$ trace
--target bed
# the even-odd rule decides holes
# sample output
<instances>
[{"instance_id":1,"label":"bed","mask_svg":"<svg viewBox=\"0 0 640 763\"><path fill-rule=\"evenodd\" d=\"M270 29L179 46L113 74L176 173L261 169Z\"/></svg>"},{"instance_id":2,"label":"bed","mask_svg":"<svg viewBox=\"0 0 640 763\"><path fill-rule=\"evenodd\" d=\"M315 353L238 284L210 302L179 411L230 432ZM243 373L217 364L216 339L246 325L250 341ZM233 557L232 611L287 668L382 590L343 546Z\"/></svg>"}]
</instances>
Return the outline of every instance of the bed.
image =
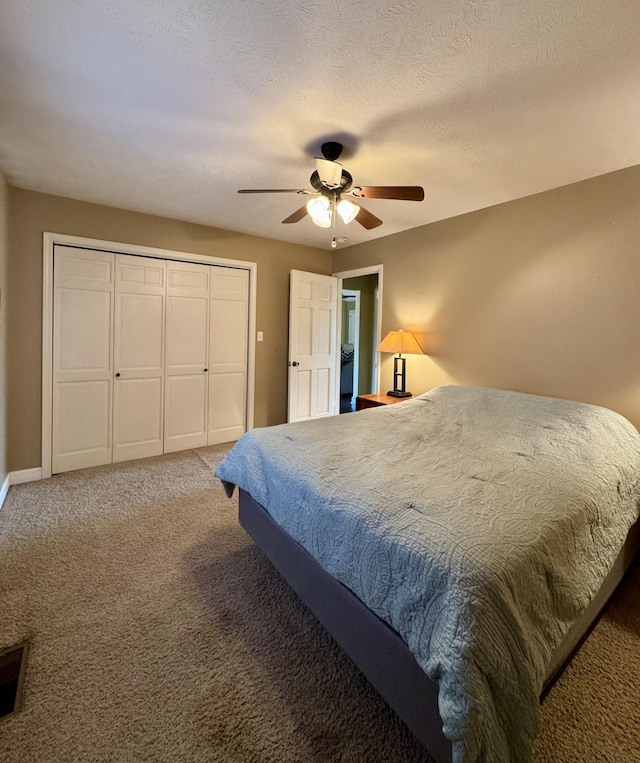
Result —
<instances>
[{"instance_id":1,"label":"bed","mask_svg":"<svg viewBox=\"0 0 640 763\"><path fill-rule=\"evenodd\" d=\"M339 417L251 431L238 442L216 471L229 493L240 487L240 522L378 690L438 760L465 763L484 760L528 760L537 729L538 699L573 651L624 574L638 547L640 436L624 417L599 407L504 391L446 386L399 405Z\"/></svg>"}]
</instances>

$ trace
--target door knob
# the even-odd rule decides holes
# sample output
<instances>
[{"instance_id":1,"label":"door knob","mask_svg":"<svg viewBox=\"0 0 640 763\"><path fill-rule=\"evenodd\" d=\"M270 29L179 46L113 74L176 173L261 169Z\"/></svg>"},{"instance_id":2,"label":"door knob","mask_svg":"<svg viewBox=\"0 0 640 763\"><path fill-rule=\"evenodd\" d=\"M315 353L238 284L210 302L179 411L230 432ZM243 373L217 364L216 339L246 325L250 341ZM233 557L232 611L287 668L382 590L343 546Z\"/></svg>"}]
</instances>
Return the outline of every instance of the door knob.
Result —
<instances>
[{"instance_id":1,"label":"door knob","mask_svg":"<svg viewBox=\"0 0 640 763\"><path fill-rule=\"evenodd\" d=\"M204 372L208 372L208 368L204 368Z\"/></svg>"},{"instance_id":2,"label":"door knob","mask_svg":"<svg viewBox=\"0 0 640 763\"><path fill-rule=\"evenodd\" d=\"M120 372L118 372L115 374L116 378L120 378L120 374L121 376Z\"/></svg>"},{"instance_id":3,"label":"door knob","mask_svg":"<svg viewBox=\"0 0 640 763\"><path fill-rule=\"evenodd\" d=\"M294 361L289 364L290 366L296 367L300 365L299 362L295 361Z\"/></svg>"}]
</instances>

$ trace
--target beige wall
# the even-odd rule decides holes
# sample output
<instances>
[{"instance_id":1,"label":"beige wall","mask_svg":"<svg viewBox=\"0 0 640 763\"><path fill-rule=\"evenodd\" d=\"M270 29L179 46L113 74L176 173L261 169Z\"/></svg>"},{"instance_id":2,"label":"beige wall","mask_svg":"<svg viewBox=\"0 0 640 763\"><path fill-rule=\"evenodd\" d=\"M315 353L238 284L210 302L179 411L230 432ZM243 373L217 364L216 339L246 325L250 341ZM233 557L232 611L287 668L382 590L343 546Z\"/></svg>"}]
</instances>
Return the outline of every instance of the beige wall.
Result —
<instances>
[{"instance_id":1,"label":"beige wall","mask_svg":"<svg viewBox=\"0 0 640 763\"><path fill-rule=\"evenodd\" d=\"M7 305L8 299L7 276L8 246L8 221L9 191L4 177L0 171L0 487L4 484L8 472L7 455L7 423L6 419L7 405L7 351L6 347L7 327Z\"/></svg>"},{"instance_id":2,"label":"beige wall","mask_svg":"<svg viewBox=\"0 0 640 763\"><path fill-rule=\"evenodd\" d=\"M383 334L396 327L419 332L431 357L409 356L407 363L407 387L416 394L444 383L491 386L585 401L614 408L640 428L640 166L352 247L334 254L334 272L383 263ZM383 356L381 389L388 388L392 380L391 356Z\"/></svg>"},{"instance_id":3,"label":"beige wall","mask_svg":"<svg viewBox=\"0 0 640 763\"><path fill-rule=\"evenodd\" d=\"M286 421L289 270L294 268L327 274L331 272L331 255L326 251L88 203L10 187L10 257L8 278L11 294L10 311L8 317L10 363L8 373L9 414L8 419L9 469L16 470L41 466L41 348L42 298L42 235L45 231L258 262L257 329L264 331L264 342L256 344L255 425L260 426L276 424Z\"/></svg>"},{"instance_id":4,"label":"beige wall","mask_svg":"<svg viewBox=\"0 0 640 763\"><path fill-rule=\"evenodd\" d=\"M384 267L383 334L396 327L417 331L430 357L408 357L408 387L415 395L442 383L477 384L582 400L614 408L640 426L640 252L640 166L335 252L333 259L324 251L13 188L9 189L9 262L6 277L7 249L6 185L0 181L0 476L6 472L6 452L11 470L40 466L42 232L48 231L258 262L258 329L265 331L265 342L256 344L256 425L270 425L286 420L288 312L288 275L291 268L327 273L382 263ZM8 330L8 420L5 428L4 361L5 325ZM391 356L383 357L381 390L391 386ZM9 314L4 317L9 292Z\"/></svg>"}]
</instances>

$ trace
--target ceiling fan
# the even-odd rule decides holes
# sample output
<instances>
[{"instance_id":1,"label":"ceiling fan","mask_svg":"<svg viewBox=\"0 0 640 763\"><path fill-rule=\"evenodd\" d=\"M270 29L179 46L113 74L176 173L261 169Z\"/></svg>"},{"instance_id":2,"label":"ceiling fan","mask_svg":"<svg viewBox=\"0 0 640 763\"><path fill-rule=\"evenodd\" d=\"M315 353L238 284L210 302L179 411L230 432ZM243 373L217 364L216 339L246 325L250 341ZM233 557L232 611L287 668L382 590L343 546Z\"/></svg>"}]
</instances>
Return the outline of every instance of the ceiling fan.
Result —
<instances>
[{"instance_id":1,"label":"ceiling fan","mask_svg":"<svg viewBox=\"0 0 640 763\"><path fill-rule=\"evenodd\" d=\"M259 193L294 193L314 196L306 204L282 221L284 224L297 223L309 214L315 224L323 228L329 228L333 223L334 235L331 245L334 249L341 242L335 237L336 211L346 224L355 220L367 230L375 228L382 224L382 220L351 199L382 199L420 201L424 200L424 189L420 186L353 186L353 178L337 160L343 151L343 144L331 140L322 144L321 149L323 158L315 158L316 169L310 177L310 183L313 189L249 189L238 190L240 194Z\"/></svg>"}]
</instances>

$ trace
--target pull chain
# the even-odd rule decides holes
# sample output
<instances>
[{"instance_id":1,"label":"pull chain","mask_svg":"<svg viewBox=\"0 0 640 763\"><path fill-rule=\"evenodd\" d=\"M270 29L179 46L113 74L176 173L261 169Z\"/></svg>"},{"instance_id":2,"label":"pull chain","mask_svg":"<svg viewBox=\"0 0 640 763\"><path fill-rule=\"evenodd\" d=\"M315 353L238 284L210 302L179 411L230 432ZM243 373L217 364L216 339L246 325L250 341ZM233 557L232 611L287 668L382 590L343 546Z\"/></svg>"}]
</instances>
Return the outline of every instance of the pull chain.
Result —
<instances>
[{"instance_id":1,"label":"pull chain","mask_svg":"<svg viewBox=\"0 0 640 763\"><path fill-rule=\"evenodd\" d=\"M336 249L338 244L336 238L336 228L337 206L337 194L334 193L333 208L333 238L331 242L331 248Z\"/></svg>"}]
</instances>

